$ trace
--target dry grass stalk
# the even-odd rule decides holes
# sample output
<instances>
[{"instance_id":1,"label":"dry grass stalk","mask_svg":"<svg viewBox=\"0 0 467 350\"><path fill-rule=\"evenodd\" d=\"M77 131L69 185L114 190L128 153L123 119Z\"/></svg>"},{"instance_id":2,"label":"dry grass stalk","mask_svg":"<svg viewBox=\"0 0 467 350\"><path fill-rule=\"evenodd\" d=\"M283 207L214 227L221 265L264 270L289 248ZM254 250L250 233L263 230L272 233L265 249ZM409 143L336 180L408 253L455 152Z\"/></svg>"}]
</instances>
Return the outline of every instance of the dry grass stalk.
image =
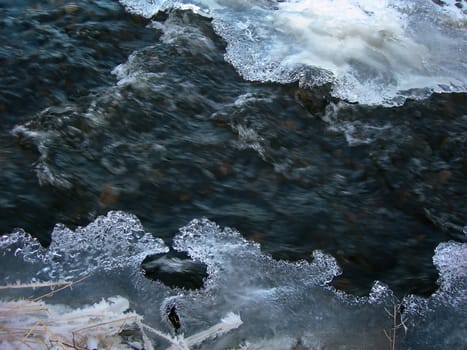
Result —
<instances>
[{"instance_id":1,"label":"dry grass stalk","mask_svg":"<svg viewBox=\"0 0 467 350\"><path fill-rule=\"evenodd\" d=\"M134 313L125 314L128 305L123 298L114 298L113 303L105 301L77 310L66 310L62 306L48 305L41 301L30 301L26 300L13 302L0 302L0 343L13 349L45 349L57 346L62 349L71 350L89 349L91 344L99 345L99 348L110 348L117 345L122 349L128 348L124 343L120 335L124 329L132 329L132 325L139 326L142 317ZM141 342L147 350L153 347L147 344L149 338L145 337Z\"/></svg>"},{"instance_id":2,"label":"dry grass stalk","mask_svg":"<svg viewBox=\"0 0 467 350\"><path fill-rule=\"evenodd\" d=\"M50 297L59 292L65 289L70 288L74 285L88 278L88 276L85 276L75 281L67 282L46 282L40 283L18 284L13 284L0 286L0 291L4 290L25 289L30 289L51 288L52 290L49 292L38 297L31 299L34 301L38 301ZM57 289L52 289L56 287L61 287Z\"/></svg>"},{"instance_id":3,"label":"dry grass stalk","mask_svg":"<svg viewBox=\"0 0 467 350\"><path fill-rule=\"evenodd\" d=\"M65 289L70 288L76 284L88 278L88 276L85 276L75 281L69 282L57 289L33 299L33 301L37 301L50 297L59 292Z\"/></svg>"},{"instance_id":4,"label":"dry grass stalk","mask_svg":"<svg viewBox=\"0 0 467 350\"><path fill-rule=\"evenodd\" d=\"M130 349L121 336L123 330L138 331L137 339L145 350L155 350L144 330L147 330L168 342L171 350L188 350L192 347L200 344L210 338L221 335L240 326L242 322L238 315L230 313L217 324L205 330L186 338L182 335L175 337L148 326L142 322L143 317L133 312L128 312L129 306L129 301L121 297L116 297L79 309L72 310L64 306L46 304L44 299L85 279L86 277L73 282L60 282L2 286L2 290L8 289L56 287L60 288L28 300L0 301L0 347L6 346L8 349L23 350L49 349L53 347L62 350L85 350L97 348L108 349L116 346L120 349Z\"/></svg>"},{"instance_id":5,"label":"dry grass stalk","mask_svg":"<svg viewBox=\"0 0 467 350\"><path fill-rule=\"evenodd\" d=\"M69 282L47 282L45 283L41 283L21 284L13 284L0 286L0 290L23 289L32 289L48 287L51 288L59 286L67 286L71 283Z\"/></svg>"},{"instance_id":6,"label":"dry grass stalk","mask_svg":"<svg viewBox=\"0 0 467 350\"><path fill-rule=\"evenodd\" d=\"M16 289L57 288L38 297L24 300L8 301L0 301L0 345L17 350L27 349L29 350L44 349L55 347L66 350L77 350L88 349L93 343L103 348L109 348L113 345L119 345L121 349L128 348L123 343L120 334L124 329L130 329L134 325L144 330L140 325L142 317L136 314L127 312L130 303L124 298L115 298L76 310L70 310L63 306L47 305L43 300L88 278L84 277L76 281L23 284L0 286L0 290ZM153 349L147 336L143 335L142 344L148 350Z\"/></svg>"}]
</instances>

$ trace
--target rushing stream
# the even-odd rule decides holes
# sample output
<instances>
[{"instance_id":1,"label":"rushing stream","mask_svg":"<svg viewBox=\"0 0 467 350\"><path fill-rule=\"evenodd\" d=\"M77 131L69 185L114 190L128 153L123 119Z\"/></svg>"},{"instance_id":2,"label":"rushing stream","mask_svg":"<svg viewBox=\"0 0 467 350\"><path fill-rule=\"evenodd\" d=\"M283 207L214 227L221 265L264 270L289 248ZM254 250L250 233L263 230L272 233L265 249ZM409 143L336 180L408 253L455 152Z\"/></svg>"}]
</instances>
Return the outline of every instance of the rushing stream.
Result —
<instances>
[{"instance_id":1,"label":"rushing stream","mask_svg":"<svg viewBox=\"0 0 467 350\"><path fill-rule=\"evenodd\" d=\"M0 1L0 166L0 279L3 284L88 279L53 297L50 302L77 307L119 295L129 300L130 309L144 316L145 323L167 332L174 331L164 311L176 306L182 330L187 336L207 328L232 311L244 323L236 329L199 345L206 349L386 349L392 345L386 335L394 325L387 311L398 305L397 349L460 349L467 346L467 244L467 64L467 1L365 0L217 0L183 1L157 0L17 1ZM12 291L0 295L6 299L25 295ZM168 345L162 339L151 339L156 348ZM10 349L0 338L0 348Z\"/></svg>"}]
</instances>

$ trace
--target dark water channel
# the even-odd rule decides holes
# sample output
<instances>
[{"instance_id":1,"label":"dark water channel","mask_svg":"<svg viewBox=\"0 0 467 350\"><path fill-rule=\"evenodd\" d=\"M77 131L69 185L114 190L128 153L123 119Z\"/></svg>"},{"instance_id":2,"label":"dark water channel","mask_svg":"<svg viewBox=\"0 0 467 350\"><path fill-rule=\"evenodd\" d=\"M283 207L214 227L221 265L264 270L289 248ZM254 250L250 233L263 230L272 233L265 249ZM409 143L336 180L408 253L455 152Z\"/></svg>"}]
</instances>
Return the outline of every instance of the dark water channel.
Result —
<instances>
[{"instance_id":1,"label":"dark water channel","mask_svg":"<svg viewBox=\"0 0 467 350\"><path fill-rule=\"evenodd\" d=\"M466 241L461 229L467 224L466 176L467 172L467 94L435 95L425 101L407 101L403 107L391 108L344 105L321 96L323 91L308 92L293 85L264 84L243 81L223 57L225 45L214 33L208 20L187 12L175 12L158 17L161 29L147 27L148 21L125 13L117 2L96 0L73 3L65 1L1 1L0 6L0 118L0 233L7 233L20 226L47 244L54 223L61 222L72 227L86 224L110 210L126 210L138 216L146 229L169 242L179 228L195 217L207 217L222 226L236 227L246 238L259 242L263 250L280 259L309 259L313 250L321 249L335 256L344 272L333 285L355 294L366 294L374 280L382 280L398 294L414 293L427 295L435 290L437 275L431 260L437 243L450 240ZM125 63L112 74L117 65Z\"/></svg>"}]
</instances>

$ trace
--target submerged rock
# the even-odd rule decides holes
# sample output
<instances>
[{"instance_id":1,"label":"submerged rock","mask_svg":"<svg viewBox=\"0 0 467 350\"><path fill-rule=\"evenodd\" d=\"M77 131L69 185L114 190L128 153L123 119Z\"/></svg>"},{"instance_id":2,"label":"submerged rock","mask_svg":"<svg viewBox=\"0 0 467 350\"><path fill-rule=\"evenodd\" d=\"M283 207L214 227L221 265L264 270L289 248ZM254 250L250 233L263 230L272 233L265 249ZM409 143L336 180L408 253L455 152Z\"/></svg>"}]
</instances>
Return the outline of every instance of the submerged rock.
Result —
<instances>
[{"instance_id":1,"label":"submerged rock","mask_svg":"<svg viewBox=\"0 0 467 350\"><path fill-rule=\"evenodd\" d=\"M207 269L205 264L191 260L187 254L182 252L178 252L172 251L147 257L142 263L142 267L145 272L146 277L162 282L163 284L172 288L179 288L191 290L202 288L204 280L207 276ZM178 317L175 310L175 305L166 312L175 329L178 329L180 326L179 322L173 321Z\"/></svg>"}]
</instances>

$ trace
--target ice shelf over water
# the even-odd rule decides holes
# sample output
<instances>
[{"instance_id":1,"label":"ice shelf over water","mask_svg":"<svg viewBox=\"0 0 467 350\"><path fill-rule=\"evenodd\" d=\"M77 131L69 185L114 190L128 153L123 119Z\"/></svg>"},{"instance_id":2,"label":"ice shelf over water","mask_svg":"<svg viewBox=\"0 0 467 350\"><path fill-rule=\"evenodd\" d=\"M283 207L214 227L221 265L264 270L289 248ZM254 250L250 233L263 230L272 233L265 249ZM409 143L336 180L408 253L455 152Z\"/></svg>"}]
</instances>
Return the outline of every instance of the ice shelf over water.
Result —
<instances>
[{"instance_id":1,"label":"ice shelf over water","mask_svg":"<svg viewBox=\"0 0 467 350\"><path fill-rule=\"evenodd\" d=\"M298 81L302 86L309 87L332 83L332 95L345 100L367 104L401 105L407 98L424 98L435 92L457 92L466 91L467 85L465 48L467 43L465 10L456 7L454 1L444 2L443 7L431 1L405 0L326 0L250 1L236 0L226 1L208 0L176 1L120 0L128 11L150 18L160 11L165 11L175 8L192 11L211 18L215 30L227 43L225 59L232 64L243 77L248 80L287 83Z\"/></svg>"},{"instance_id":2,"label":"ice shelf over water","mask_svg":"<svg viewBox=\"0 0 467 350\"><path fill-rule=\"evenodd\" d=\"M173 322L168 316L168 310L175 310L180 323L179 334L184 334L184 344L199 344L202 349L240 348L245 349L293 349L300 347L307 349L329 348L334 349L380 349L389 347L389 341L384 332L390 335L395 324L391 313L396 310L397 348L426 349L464 348L465 344L467 301L466 292L467 244L453 242L441 243L436 250L433 260L440 273L439 290L429 299L410 296L399 302L388 287L376 282L369 297L358 298L338 292L327 284L341 272L334 258L320 251L314 251L312 263L303 261L297 262L278 261L262 253L259 244L244 239L239 232L229 228L221 228L208 219L196 219L180 229L173 242L173 249L186 252L193 260L207 264L208 275L203 289L191 291L169 288L161 283L145 279L140 265L145 256L167 252L168 248L163 242L144 230L138 219L133 215L122 212L109 212L88 225L72 231L62 225L56 225L52 235L52 242L49 248L43 248L25 232L19 231L2 236L0 240L0 283L4 285L70 280L85 275L86 279L65 290L55 293L47 302L51 305L55 303L66 304L70 307L81 308L105 298L123 303L128 300L135 319L165 334L174 333ZM163 337L147 333L155 348L175 346L172 336ZM17 300L24 292L2 291L2 301ZM101 301L102 308L109 303Z\"/></svg>"}]
</instances>

